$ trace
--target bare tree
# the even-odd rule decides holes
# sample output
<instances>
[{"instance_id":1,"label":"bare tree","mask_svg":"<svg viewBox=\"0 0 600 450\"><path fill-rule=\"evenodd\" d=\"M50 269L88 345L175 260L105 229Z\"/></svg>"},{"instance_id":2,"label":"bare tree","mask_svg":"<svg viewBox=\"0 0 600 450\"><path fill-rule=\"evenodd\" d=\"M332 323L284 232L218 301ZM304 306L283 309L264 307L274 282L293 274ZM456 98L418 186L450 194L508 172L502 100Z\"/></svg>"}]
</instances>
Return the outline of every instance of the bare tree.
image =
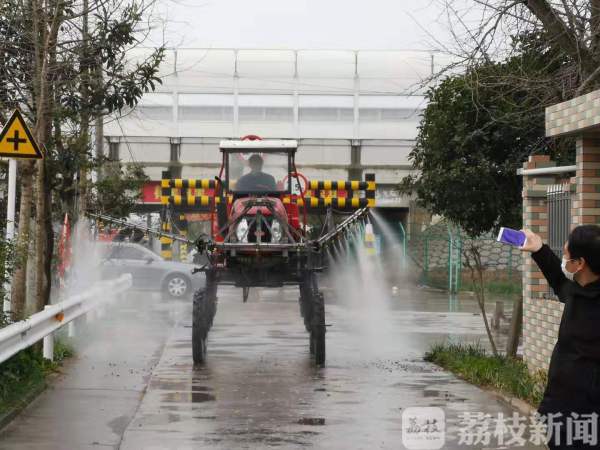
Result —
<instances>
[{"instance_id":1,"label":"bare tree","mask_svg":"<svg viewBox=\"0 0 600 450\"><path fill-rule=\"evenodd\" d=\"M445 11L449 28L454 41L450 44L444 43L431 36L437 46L454 55L458 64L474 66L481 62L508 58L516 50L511 44L512 39L517 36L536 35L541 37L555 56L564 58L566 62L553 80L547 80L549 85L553 83L562 86L562 98L568 98L585 93L600 86L600 0L439 0L440 6ZM470 19L477 16L480 20L465 20L464 17L470 9Z\"/></svg>"}]
</instances>

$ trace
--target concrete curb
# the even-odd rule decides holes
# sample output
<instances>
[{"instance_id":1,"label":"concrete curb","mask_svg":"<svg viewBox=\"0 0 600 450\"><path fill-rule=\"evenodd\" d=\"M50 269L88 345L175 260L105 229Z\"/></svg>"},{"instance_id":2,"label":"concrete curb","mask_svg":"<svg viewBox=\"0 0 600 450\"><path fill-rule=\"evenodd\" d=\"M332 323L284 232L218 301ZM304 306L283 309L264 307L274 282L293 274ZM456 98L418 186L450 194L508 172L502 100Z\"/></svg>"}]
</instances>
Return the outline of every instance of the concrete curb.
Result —
<instances>
[{"instance_id":1,"label":"concrete curb","mask_svg":"<svg viewBox=\"0 0 600 450\"><path fill-rule=\"evenodd\" d=\"M524 415L532 415L537 412L537 408L525 401L516 397L510 396L492 388L475 385L481 389L495 396L499 399L508 404L508 405L517 409Z\"/></svg>"},{"instance_id":2,"label":"concrete curb","mask_svg":"<svg viewBox=\"0 0 600 450\"><path fill-rule=\"evenodd\" d=\"M529 415L535 414L537 412L537 408L525 401L516 397L506 394L488 386L484 386L470 382L456 373L433 362L429 362L439 368L443 371L451 374L455 377L470 385L474 386L494 396L498 399L519 410L522 414Z\"/></svg>"},{"instance_id":3,"label":"concrete curb","mask_svg":"<svg viewBox=\"0 0 600 450\"><path fill-rule=\"evenodd\" d=\"M43 381L26 394L24 396L15 406L6 412L0 415L0 432L8 425L47 388L48 384L46 379Z\"/></svg>"}]
</instances>

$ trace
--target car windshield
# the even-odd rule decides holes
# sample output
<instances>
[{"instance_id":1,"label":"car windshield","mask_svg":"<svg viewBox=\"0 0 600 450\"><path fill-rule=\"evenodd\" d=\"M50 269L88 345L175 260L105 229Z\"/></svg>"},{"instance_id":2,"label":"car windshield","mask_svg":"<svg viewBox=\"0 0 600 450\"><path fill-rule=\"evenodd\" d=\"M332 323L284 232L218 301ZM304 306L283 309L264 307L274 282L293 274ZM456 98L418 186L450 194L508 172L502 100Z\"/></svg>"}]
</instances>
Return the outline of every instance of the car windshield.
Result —
<instances>
[{"instance_id":1,"label":"car windshield","mask_svg":"<svg viewBox=\"0 0 600 450\"><path fill-rule=\"evenodd\" d=\"M233 152L228 154L229 160L229 187L232 192L243 193L261 192L262 193L281 193L288 191L288 183L287 176L289 172L288 161L288 154L283 152L247 153L237 152Z\"/></svg>"}]
</instances>

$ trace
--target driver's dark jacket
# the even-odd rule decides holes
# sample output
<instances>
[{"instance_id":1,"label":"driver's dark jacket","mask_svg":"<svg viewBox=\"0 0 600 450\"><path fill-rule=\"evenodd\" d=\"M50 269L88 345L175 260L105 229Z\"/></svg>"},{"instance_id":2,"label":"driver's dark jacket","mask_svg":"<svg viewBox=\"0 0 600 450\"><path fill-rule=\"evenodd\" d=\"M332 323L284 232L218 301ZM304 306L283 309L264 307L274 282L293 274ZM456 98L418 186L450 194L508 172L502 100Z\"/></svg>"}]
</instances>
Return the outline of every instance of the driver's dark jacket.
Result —
<instances>
[{"instance_id":1,"label":"driver's dark jacket","mask_svg":"<svg viewBox=\"0 0 600 450\"><path fill-rule=\"evenodd\" d=\"M239 179L235 186L235 191L246 192L258 192L275 191L277 187L275 179L272 175L262 172L250 172Z\"/></svg>"},{"instance_id":2,"label":"driver's dark jacket","mask_svg":"<svg viewBox=\"0 0 600 450\"><path fill-rule=\"evenodd\" d=\"M548 372L548 382L543 399L538 409L541 414L558 413L569 416L574 412L579 414L596 412L600 414L600 281L583 286L566 278L561 270L561 261L548 246L544 245L539 251L531 254L560 301L564 303L564 310L560 324L558 339L553 351Z\"/></svg>"}]
</instances>

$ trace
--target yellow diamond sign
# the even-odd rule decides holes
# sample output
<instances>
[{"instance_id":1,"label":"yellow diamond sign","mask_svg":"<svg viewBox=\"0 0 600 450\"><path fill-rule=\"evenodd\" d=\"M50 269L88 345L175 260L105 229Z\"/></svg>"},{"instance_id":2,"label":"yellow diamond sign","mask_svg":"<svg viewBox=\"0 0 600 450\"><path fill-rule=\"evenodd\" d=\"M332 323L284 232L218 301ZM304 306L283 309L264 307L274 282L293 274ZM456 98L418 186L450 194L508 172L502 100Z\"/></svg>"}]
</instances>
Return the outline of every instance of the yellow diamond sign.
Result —
<instances>
[{"instance_id":1,"label":"yellow diamond sign","mask_svg":"<svg viewBox=\"0 0 600 450\"><path fill-rule=\"evenodd\" d=\"M15 111L0 133L0 156L12 158L39 159L43 159L43 155L34 139L21 114L17 109Z\"/></svg>"}]
</instances>

